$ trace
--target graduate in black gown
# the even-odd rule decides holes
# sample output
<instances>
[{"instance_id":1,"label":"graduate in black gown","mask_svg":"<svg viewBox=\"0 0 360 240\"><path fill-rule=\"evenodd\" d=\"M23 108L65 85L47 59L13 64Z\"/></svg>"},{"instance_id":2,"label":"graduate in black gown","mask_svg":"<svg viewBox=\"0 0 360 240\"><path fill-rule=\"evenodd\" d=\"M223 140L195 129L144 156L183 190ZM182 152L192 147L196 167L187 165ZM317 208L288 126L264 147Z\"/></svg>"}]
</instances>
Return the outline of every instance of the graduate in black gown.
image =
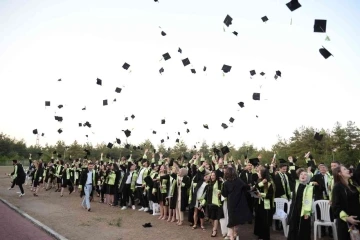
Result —
<instances>
[{"instance_id":1,"label":"graduate in black gown","mask_svg":"<svg viewBox=\"0 0 360 240\"><path fill-rule=\"evenodd\" d=\"M313 186L308 184L309 176L306 170L300 167L296 172L299 178L296 182L295 186L295 190L292 197L292 202L289 215L287 219L289 227L288 240L311 240L311 220L310 216L312 211L313 195Z\"/></svg>"}]
</instances>

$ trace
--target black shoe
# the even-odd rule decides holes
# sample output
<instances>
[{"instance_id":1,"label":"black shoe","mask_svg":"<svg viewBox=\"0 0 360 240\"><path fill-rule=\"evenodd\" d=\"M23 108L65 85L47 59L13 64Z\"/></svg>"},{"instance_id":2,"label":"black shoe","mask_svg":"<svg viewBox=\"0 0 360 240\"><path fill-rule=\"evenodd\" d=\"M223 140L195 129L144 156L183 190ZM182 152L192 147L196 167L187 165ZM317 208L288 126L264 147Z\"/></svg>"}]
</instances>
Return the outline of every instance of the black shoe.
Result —
<instances>
[{"instance_id":1,"label":"black shoe","mask_svg":"<svg viewBox=\"0 0 360 240\"><path fill-rule=\"evenodd\" d=\"M153 211L151 210L150 209L149 214L153 214Z\"/></svg>"}]
</instances>

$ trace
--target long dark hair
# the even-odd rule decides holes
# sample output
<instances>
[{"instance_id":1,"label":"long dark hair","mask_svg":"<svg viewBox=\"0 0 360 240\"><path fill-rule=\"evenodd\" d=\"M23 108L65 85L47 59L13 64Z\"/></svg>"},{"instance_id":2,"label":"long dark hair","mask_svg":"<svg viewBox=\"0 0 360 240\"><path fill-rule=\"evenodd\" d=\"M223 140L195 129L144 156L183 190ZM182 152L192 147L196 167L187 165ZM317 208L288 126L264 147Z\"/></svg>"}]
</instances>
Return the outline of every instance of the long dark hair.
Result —
<instances>
[{"instance_id":1,"label":"long dark hair","mask_svg":"<svg viewBox=\"0 0 360 240\"><path fill-rule=\"evenodd\" d=\"M341 165L337 167L332 170L332 172L334 179L334 183L340 183L342 184L351 191L349 184L349 182L344 179L341 174L341 167L346 167L342 165Z\"/></svg>"},{"instance_id":2,"label":"long dark hair","mask_svg":"<svg viewBox=\"0 0 360 240\"><path fill-rule=\"evenodd\" d=\"M225 172L224 175L225 180L229 181L233 181L234 180L238 177L237 174L236 169L232 167L228 167Z\"/></svg>"}]
</instances>

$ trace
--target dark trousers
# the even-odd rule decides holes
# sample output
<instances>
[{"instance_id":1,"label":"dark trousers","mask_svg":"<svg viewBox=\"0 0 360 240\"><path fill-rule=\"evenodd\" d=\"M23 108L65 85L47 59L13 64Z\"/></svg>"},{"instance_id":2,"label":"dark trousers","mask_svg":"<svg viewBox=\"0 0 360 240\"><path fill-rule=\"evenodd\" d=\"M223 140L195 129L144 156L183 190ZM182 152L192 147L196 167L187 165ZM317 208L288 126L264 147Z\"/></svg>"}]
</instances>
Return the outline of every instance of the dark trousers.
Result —
<instances>
[{"instance_id":1,"label":"dark trousers","mask_svg":"<svg viewBox=\"0 0 360 240\"><path fill-rule=\"evenodd\" d=\"M125 206L126 206L127 201L128 202L130 196L131 201L131 205L135 205L133 192L132 192L131 188L131 184L125 184L123 191L123 195L122 204L120 205Z\"/></svg>"},{"instance_id":2,"label":"dark trousers","mask_svg":"<svg viewBox=\"0 0 360 240\"><path fill-rule=\"evenodd\" d=\"M14 188L15 184L15 181L13 181L11 187L12 188Z\"/></svg>"},{"instance_id":3,"label":"dark trousers","mask_svg":"<svg viewBox=\"0 0 360 240\"><path fill-rule=\"evenodd\" d=\"M114 199L114 203L113 201L114 206L117 206L119 203L119 191L118 184L116 184L115 186Z\"/></svg>"},{"instance_id":4,"label":"dark trousers","mask_svg":"<svg viewBox=\"0 0 360 240\"><path fill-rule=\"evenodd\" d=\"M17 185L19 186L21 194L24 194L24 190L22 184Z\"/></svg>"},{"instance_id":5,"label":"dark trousers","mask_svg":"<svg viewBox=\"0 0 360 240\"><path fill-rule=\"evenodd\" d=\"M100 194L102 203L103 201L104 203L104 196L106 192L106 184L103 184L101 187Z\"/></svg>"},{"instance_id":6,"label":"dark trousers","mask_svg":"<svg viewBox=\"0 0 360 240\"><path fill-rule=\"evenodd\" d=\"M142 184L136 184L136 193L139 200L140 201L140 205L145 208L148 207L148 203L145 199L145 197L143 193L144 193L144 188L140 186L142 186Z\"/></svg>"}]
</instances>

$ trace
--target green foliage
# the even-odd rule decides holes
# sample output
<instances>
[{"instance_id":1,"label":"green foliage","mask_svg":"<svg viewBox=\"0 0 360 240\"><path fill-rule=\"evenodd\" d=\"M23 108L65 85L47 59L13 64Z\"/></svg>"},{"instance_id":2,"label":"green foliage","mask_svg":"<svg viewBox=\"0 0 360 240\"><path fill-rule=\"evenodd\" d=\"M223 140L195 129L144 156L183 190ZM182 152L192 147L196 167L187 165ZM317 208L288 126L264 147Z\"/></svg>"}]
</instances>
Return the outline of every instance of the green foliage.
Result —
<instances>
[{"instance_id":1,"label":"green foliage","mask_svg":"<svg viewBox=\"0 0 360 240\"><path fill-rule=\"evenodd\" d=\"M263 149L259 149L252 145L244 142L240 147L236 147L230 142L226 143L230 150L228 157L236 161L245 158L246 154L250 158L256 157L261 154L263 163L270 163L274 153L277 153L277 159L282 158L287 159L288 156L298 157L298 165L305 167L304 156L309 150L318 163L323 162L328 165L334 159L346 164L351 164L355 165L360 159L360 129L356 126L354 122L350 121L344 126L337 122L332 130L327 130L323 129L317 130L311 127L301 127L295 130L289 139L284 139L279 136L277 142L273 145L271 150ZM24 139L19 141L10 137L4 133L0 133L0 162L15 159L23 160L28 158L30 153L33 159L37 159L39 151L43 153L41 158L45 161L49 161L54 151L61 155L64 160L79 158L83 158L85 155L84 148L91 152L89 159L99 159L102 152L105 160L108 154L113 158L117 159L132 154L133 159L141 158L146 148L150 149L150 153L154 148L152 142L148 139L138 145L142 149L124 148L125 144L119 145L115 144L112 149L108 149L105 142L93 146L88 143L82 145L75 141L67 147L64 142L59 141L53 146L47 144L43 147L37 146L26 146ZM203 152L205 157L210 159L214 148L220 149L226 144L212 142L209 146L205 141L189 148L182 140L172 148L165 148L164 144L157 145L157 152L155 157L158 158L159 151L166 157L177 158L183 155L190 157L194 152L198 151ZM322 132L324 136L320 142L314 139L314 135L316 131Z\"/></svg>"}]
</instances>

